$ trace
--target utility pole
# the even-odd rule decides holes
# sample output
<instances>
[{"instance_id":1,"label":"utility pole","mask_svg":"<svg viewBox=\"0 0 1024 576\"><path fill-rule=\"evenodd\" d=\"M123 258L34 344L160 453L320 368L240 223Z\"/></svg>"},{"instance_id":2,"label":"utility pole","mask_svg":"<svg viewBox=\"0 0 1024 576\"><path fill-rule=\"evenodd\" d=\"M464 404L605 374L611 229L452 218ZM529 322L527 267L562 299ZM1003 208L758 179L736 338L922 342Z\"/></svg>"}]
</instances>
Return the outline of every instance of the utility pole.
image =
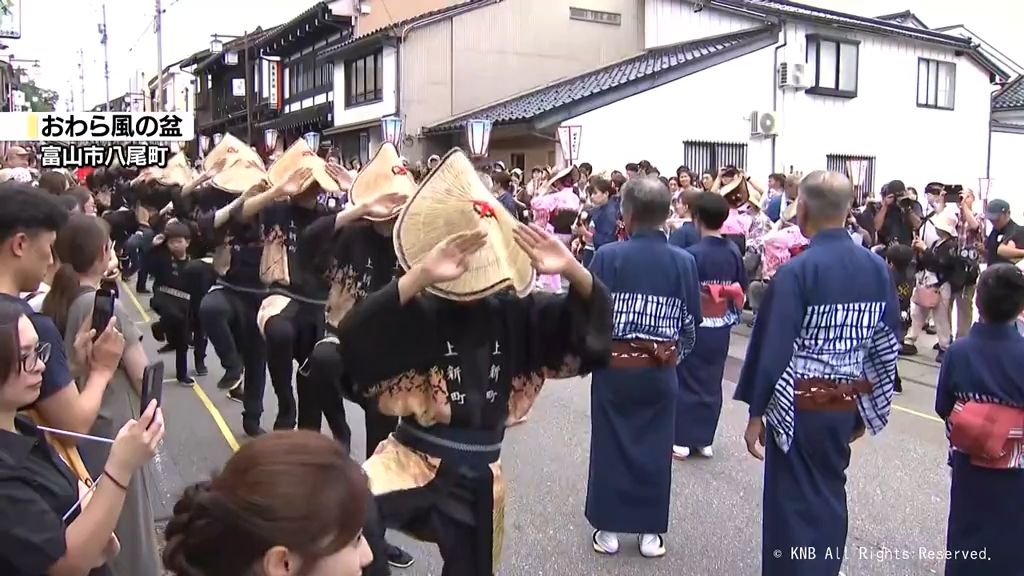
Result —
<instances>
[{"instance_id":1,"label":"utility pole","mask_svg":"<svg viewBox=\"0 0 1024 576\"><path fill-rule=\"evenodd\" d=\"M84 71L84 51L81 47L79 50L80 61L79 64L79 78L80 86L81 104L84 110L86 105L85 94Z\"/></svg>"},{"instance_id":2,"label":"utility pole","mask_svg":"<svg viewBox=\"0 0 1024 576\"><path fill-rule=\"evenodd\" d=\"M110 112L110 91L109 68L108 45L108 41L106 17L106 6L104 2L102 6L102 23L99 27L99 32L101 37L100 41L104 50L104 67L105 87L106 111Z\"/></svg>"},{"instance_id":3,"label":"utility pole","mask_svg":"<svg viewBox=\"0 0 1024 576\"><path fill-rule=\"evenodd\" d=\"M164 111L164 80L162 50L162 11L161 0L156 0L155 30L157 39L157 55L158 77L158 84L157 88L159 92L157 100L157 105L158 111Z\"/></svg>"}]
</instances>

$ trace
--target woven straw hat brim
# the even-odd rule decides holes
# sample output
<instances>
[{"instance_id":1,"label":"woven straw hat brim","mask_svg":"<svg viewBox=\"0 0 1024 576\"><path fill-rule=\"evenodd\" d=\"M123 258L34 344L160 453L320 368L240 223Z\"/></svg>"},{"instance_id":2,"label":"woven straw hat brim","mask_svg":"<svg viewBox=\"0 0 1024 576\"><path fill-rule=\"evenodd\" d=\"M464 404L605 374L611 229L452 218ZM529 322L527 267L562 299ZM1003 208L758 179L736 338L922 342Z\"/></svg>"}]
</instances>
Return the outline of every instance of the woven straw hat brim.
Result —
<instances>
[{"instance_id":1,"label":"woven straw hat brim","mask_svg":"<svg viewBox=\"0 0 1024 576\"><path fill-rule=\"evenodd\" d=\"M258 153L253 150L238 138L230 134L225 134L220 143L215 146L205 158L203 164L204 170L209 170L223 158L234 156L250 160L265 168L263 160Z\"/></svg>"},{"instance_id":2,"label":"woven straw hat brim","mask_svg":"<svg viewBox=\"0 0 1024 576\"><path fill-rule=\"evenodd\" d=\"M160 171L156 178L157 182L162 185L171 186L184 186L191 182L194 178L193 172L184 154L179 151L168 163L167 167Z\"/></svg>"},{"instance_id":3,"label":"woven straw hat brim","mask_svg":"<svg viewBox=\"0 0 1024 576\"><path fill-rule=\"evenodd\" d=\"M455 301L475 301L511 287L520 298L528 295L533 289L535 273L528 255L515 242L513 232L518 223L482 184L471 162L460 149L453 149L423 183L400 214L394 233L394 245L400 263L406 271L418 263L438 244L453 235L476 230L483 226L487 233L486 245L470 258L468 271L455 281L428 287L427 292ZM478 211L477 204L489 206L494 216L483 217Z\"/></svg>"},{"instance_id":4,"label":"woven straw hat brim","mask_svg":"<svg viewBox=\"0 0 1024 576\"><path fill-rule=\"evenodd\" d=\"M260 182L267 179L267 173L260 167L240 158L238 158L213 178L210 183L213 187L235 195L242 194Z\"/></svg>"},{"instance_id":5,"label":"woven straw hat brim","mask_svg":"<svg viewBox=\"0 0 1024 576\"><path fill-rule=\"evenodd\" d=\"M378 150L369 163L359 172L349 191L349 198L354 205L368 204L384 194L395 193L402 194L411 198L416 191L416 184L412 177L404 167L397 150L393 144L385 142ZM391 216L381 218L367 217L367 219L377 221L385 221L395 218Z\"/></svg>"},{"instance_id":6,"label":"woven straw hat brim","mask_svg":"<svg viewBox=\"0 0 1024 576\"><path fill-rule=\"evenodd\" d=\"M292 174L302 168L307 167L311 169L315 181L325 193L341 194L341 190L338 184L326 171L326 162L314 153L305 142L305 140L300 138L287 149L273 164L268 171L267 175L270 182L275 185L282 183ZM299 193L306 191L302 189Z\"/></svg>"},{"instance_id":7,"label":"woven straw hat brim","mask_svg":"<svg viewBox=\"0 0 1024 576\"><path fill-rule=\"evenodd\" d=\"M558 171L551 177L547 183L547 187L552 187L559 181L567 176L573 175L573 181L576 182L580 179L580 175L578 167L574 165L570 165Z\"/></svg>"}]
</instances>

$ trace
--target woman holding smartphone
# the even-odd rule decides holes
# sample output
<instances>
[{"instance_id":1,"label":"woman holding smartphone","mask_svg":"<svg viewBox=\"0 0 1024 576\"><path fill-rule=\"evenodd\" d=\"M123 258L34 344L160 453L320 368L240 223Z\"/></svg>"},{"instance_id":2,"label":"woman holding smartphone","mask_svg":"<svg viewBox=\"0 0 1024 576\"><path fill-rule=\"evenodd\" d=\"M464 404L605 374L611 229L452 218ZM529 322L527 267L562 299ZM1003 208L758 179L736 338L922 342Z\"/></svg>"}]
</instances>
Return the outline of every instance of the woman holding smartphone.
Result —
<instances>
[{"instance_id":1,"label":"woman holding smartphone","mask_svg":"<svg viewBox=\"0 0 1024 576\"><path fill-rule=\"evenodd\" d=\"M130 420L118 432L93 490L89 491L76 478L66 463L57 456L39 429L29 419L16 415L19 408L34 403L39 395L43 373L50 351L46 344L40 342L33 326L20 307L10 303L0 303L0 573L6 576L83 575L103 566L118 552L118 541L112 535L124 505L127 486L143 465L151 460L164 433L163 413L153 402L138 421Z\"/></svg>"},{"instance_id":2,"label":"woman holding smartphone","mask_svg":"<svg viewBox=\"0 0 1024 576\"><path fill-rule=\"evenodd\" d=\"M89 331L93 326L93 311L100 285L110 277L109 263L112 250L108 226L104 220L74 213L58 232L53 251L61 264L43 306L43 312L50 316L64 336L65 348L70 359L74 357L74 344L80 333ZM142 335L115 297L114 310L115 325L124 336L125 343L119 365L105 391L97 418L89 434L110 439L125 423L137 418L141 400L140 392L143 374L149 362L142 344ZM128 484L123 513L118 522L116 533L121 542L123 552L110 563L114 576L158 576L160 572L150 494L155 488L155 479L147 466ZM94 442L81 442L78 447L84 463L93 479L102 473L101 465L108 457L109 446ZM72 373L78 378L78 367L72 365Z\"/></svg>"}]
</instances>

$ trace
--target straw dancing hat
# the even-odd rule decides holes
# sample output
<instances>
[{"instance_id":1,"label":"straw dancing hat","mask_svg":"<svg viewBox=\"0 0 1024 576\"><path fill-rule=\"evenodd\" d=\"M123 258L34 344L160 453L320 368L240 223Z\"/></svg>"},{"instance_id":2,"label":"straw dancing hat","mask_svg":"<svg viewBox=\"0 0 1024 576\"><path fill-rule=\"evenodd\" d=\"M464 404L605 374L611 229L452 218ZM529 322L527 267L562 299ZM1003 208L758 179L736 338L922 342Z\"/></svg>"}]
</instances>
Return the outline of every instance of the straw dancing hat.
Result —
<instances>
[{"instance_id":1,"label":"straw dancing hat","mask_svg":"<svg viewBox=\"0 0 1024 576\"><path fill-rule=\"evenodd\" d=\"M727 198L731 195L735 194L738 195L741 200L738 205L742 205L743 203L752 201L750 194L749 187L744 179L736 177L728 184L720 188L719 191L720 195Z\"/></svg>"},{"instance_id":2,"label":"straw dancing hat","mask_svg":"<svg viewBox=\"0 0 1024 576\"><path fill-rule=\"evenodd\" d=\"M211 180L211 185L216 188L229 193L237 195L244 193L254 186L267 179L267 174L263 167L242 156L239 156L232 161Z\"/></svg>"},{"instance_id":3,"label":"straw dancing hat","mask_svg":"<svg viewBox=\"0 0 1024 576\"><path fill-rule=\"evenodd\" d=\"M395 146L391 143L385 142L370 161L357 176L350 189L349 194L350 201L355 205L368 204L384 194L397 193L412 197L416 190L416 183L402 161ZM371 220L387 220L391 218L367 218Z\"/></svg>"},{"instance_id":4,"label":"straw dancing hat","mask_svg":"<svg viewBox=\"0 0 1024 576\"><path fill-rule=\"evenodd\" d=\"M172 157L165 168L158 171L155 179L159 184L167 186L184 186L191 182L194 178L194 174L184 153L180 152Z\"/></svg>"},{"instance_id":5,"label":"straw dancing hat","mask_svg":"<svg viewBox=\"0 0 1024 576\"><path fill-rule=\"evenodd\" d=\"M261 167L265 168L265 164L257 152L236 137L229 133L224 135L222 139L206 156L203 163L203 170L209 170L223 158L234 156L238 156L242 158L251 160Z\"/></svg>"},{"instance_id":6,"label":"straw dancing hat","mask_svg":"<svg viewBox=\"0 0 1024 576\"><path fill-rule=\"evenodd\" d=\"M518 223L482 184L471 162L462 151L456 148L449 152L416 192L400 215L394 231L394 245L400 264L407 270L420 261L436 246L452 235L484 228L487 233L486 245L470 258L467 272L456 280L430 287L428 291L443 298L459 301L477 300L508 288L513 288L519 297L527 296L533 288L535 273L528 255L515 242L513 232Z\"/></svg>"},{"instance_id":7,"label":"straw dancing hat","mask_svg":"<svg viewBox=\"0 0 1024 576\"><path fill-rule=\"evenodd\" d=\"M553 174L545 186L553 188L559 181L568 176L571 176L574 184L579 181L581 175L578 167L574 165L570 165L565 167Z\"/></svg>"},{"instance_id":8,"label":"straw dancing hat","mask_svg":"<svg viewBox=\"0 0 1024 576\"><path fill-rule=\"evenodd\" d=\"M341 194L341 190L338 184L326 171L326 162L314 153L302 138L299 138L275 161L268 171L268 176L271 183L275 185L281 184L292 174L302 168L308 168L312 170L314 180L325 193Z\"/></svg>"}]
</instances>

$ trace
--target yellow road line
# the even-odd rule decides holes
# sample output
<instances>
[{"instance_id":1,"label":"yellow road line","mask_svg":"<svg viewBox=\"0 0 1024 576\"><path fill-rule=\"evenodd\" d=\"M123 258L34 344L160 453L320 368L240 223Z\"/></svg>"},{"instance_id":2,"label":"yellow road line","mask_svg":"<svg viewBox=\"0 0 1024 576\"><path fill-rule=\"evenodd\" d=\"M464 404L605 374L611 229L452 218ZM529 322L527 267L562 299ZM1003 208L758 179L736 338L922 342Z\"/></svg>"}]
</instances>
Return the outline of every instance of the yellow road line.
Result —
<instances>
[{"instance_id":1,"label":"yellow road line","mask_svg":"<svg viewBox=\"0 0 1024 576\"><path fill-rule=\"evenodd\" d=\"M239 443L221 413L202 389L199 383L191 387L214 421L228 445L234 451L239 450ZM121 292L128 295L128 299L132 302L145 322L149 322L150 318L145 309L133 291L127 284L121 281Z\"/></svg>"},{"instance_id":2,"label":"yellow road line","mask_svg":"<svg viewBox=\"0 0 1024 576\"><path fill-rule=\"evenodd\" d=\"M144 306L143 306L134 292L125 282L119 280L121 287L121 293L127 294L129 299L137 309L144 323L150 322L150 318Z\"/></svg>"},{"instance_id":3,"label":"yellow road line","mask_svg":"<svg viewBox=\"0 0 1024 576\"><path fill-rule=\"evenodd\" d=\"M232 451L237 452L239 448L238 442L220 412L212 402L197 382L192 388L201 402L210 414Z\"/></svg>"},{"instance_id":4,"label":"yellow road line","mask_svg":"<svg viewBox=\"0 0 1024 576\"><path fill-rule=\"evenodd\" d=\"M917 417L936 422L940 423L944 423L943 420L934 415L927 414L910 409L894 404L891 406L896 410L910 414Z\"/></svg>"}]
</instances>

